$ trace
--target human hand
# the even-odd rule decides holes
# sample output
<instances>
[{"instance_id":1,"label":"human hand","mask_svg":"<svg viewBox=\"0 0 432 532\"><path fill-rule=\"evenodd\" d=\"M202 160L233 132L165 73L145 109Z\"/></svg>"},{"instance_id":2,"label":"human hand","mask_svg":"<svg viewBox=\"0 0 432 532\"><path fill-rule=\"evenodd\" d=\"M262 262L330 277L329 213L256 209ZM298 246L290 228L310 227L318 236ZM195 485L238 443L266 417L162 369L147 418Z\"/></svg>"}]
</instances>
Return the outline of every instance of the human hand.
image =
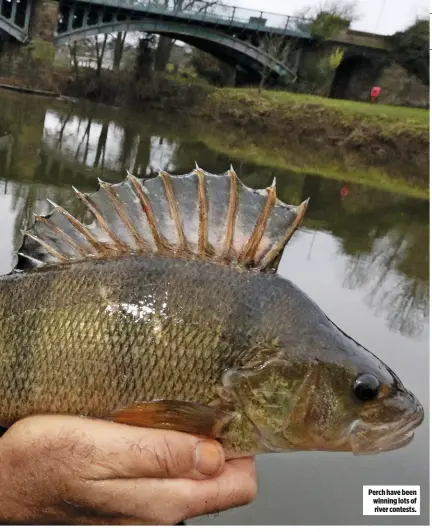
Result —
<instances>
[{"instance_id":1,"label":"human hand","mask_svg":"<svg viewBox=\"0 0 432 532\"><path fill-rule=\"evenodd\" d=\"M105 421L65 416L34 416L20 421L11 427L0 440L0 524L172 524L197 516L247 504L253 500L257 491L254 459L248 458L226 461L221 445L215 441L179 432L133 427Z\"/></svg>"}]
</instances>

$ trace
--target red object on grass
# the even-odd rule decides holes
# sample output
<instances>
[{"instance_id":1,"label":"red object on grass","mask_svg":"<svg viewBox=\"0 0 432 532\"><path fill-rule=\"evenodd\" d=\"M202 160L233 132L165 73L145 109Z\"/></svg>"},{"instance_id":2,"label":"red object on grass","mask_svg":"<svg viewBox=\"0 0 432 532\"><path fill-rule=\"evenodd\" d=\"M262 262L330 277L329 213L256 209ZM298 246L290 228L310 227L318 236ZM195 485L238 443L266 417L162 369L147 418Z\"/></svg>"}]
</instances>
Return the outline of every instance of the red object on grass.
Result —
<instances>
[{"instance_id":1,"label":"red object on grass","mask_svg":"<svg viewBox=\"0 0 432 532\"><path fill-rule=\"evenodd\" d=\"M381 87L377 86L373 86L375 87L372 87L370 95L371 101L371 102L375 102L378 98L381 93Z\"/></svg>"},{"instance_id":2,"label":"red object on grass","mask_svg":"<svg viewBox=\"0 0 432 532\"><path fill-rule=\"evenodd\" d=\"M343 198L344 197L348 196L349 192L349 190L347 186L345 184L340 190L340 194Z\"/></svg>"},{"instance_id":3,"label":"red object on grass","mask_svg":"<svg viewBox=\"0 0 432 532\"><path fill-rule=\"evenodd\" d=\"M371 90L371 97L376 98L380 95L381 91L381 87L377 86L373 86Z\"/></svg>"}]
</instances>

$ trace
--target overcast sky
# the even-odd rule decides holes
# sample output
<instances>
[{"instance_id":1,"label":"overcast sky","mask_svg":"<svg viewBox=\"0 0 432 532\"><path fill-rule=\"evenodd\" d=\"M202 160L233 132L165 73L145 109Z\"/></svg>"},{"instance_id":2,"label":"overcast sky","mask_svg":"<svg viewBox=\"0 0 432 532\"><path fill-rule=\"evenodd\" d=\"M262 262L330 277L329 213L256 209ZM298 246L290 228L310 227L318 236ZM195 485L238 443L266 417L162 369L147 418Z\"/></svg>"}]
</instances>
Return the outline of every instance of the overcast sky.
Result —
<instances>
[{"instance_id":1,"label":"overcast sky","mask_svg":"<svg viewBox=\"0 0 432 532\"><path fill-rule=\"evenodd\" d=\"M387 35L406 28L417 16L429 16L429 0L354 0L359 16L359 20L350 27L358 30ZM236 5L253 9L264 10L268 12L282 13L290 15L294 15L306 7L325 5L327 0L223 0L228 4Z\"/></svg>"}]
</instances>

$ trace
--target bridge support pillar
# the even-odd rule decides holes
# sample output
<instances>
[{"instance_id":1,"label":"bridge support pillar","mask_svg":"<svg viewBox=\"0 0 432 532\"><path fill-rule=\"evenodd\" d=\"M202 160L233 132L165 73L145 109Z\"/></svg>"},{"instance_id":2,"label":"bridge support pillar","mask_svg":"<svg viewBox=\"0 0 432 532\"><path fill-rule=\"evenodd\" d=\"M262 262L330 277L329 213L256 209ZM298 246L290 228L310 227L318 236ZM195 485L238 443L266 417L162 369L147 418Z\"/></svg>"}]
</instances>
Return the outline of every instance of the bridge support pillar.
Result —
<instances>
[{"instance_id":1,"label":"bridge support pillar","mask_svg":"<svg viewBox=\"0 0 432 532\"><path fill-rule=\"evenodd\" d=\"M52 0L33 0L32 11L31 10L29 29L29 43L23 44L11 40L1 43L0 50L1 59L0 64L0 74L5 75L12 75L19 78L25 83L31 85L42 75L44 76L47 70L51 68L55 55L55 46L54 42L59 10L59 3Z\"/></svg>"},{"instance_id":2,"label":"bridge support pillar","mask_svg":"<svg viewBox=\"0 0 432 532\"><path fill-rule=\"evenodd\" d=\"M30 21L29 35L30 39L30 52L32 57L45 63L51 64L54 59L55 53L54 41L58 18L59 10L59 2L52 0L34 0L33 9Z\"/></svg>"},{"instance_id":3,"label":"bridge support pillar","mask_svg":"<svg viewBox=\"0 0 432 532\"><path fill-rule=\"evenodd\" d=\"M33 40L37 40L52 43L54 43L56 29L57 25L59 9L59 3L53 0L33 0L33 10L30 22L30 38Z\"/></svg>"}]
</instances>

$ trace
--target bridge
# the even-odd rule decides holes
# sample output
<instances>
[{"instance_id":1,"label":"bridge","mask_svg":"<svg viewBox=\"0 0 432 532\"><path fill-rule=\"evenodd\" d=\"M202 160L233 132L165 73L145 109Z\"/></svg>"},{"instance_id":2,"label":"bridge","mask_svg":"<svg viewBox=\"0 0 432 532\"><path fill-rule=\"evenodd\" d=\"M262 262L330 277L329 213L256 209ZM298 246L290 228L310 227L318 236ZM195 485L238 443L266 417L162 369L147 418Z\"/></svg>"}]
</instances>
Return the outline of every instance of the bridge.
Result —
<instances>
[{"instance_id":1,"label":"bridge","mask_svg":"<svg viewBox=\"0 0 432 532\"><path fill-rule=\"evenodd\" d=\"M52 26L53 43L58 46L95 35L124 31L134 31L160 34L172 37L199 48L233 65L238 64L250 71L261 71L264 66L278 76L284 76L293 81L296 77L295 69L268 53L262 44L264 35L278 35L286 38L311 39L308 30L308 19L246 9L226 4L200 0L60 0L56 5L55 20L51 21ZM53 0L0 0L0 31L23 43L38 37L41 29L33 27L47 24L46 11L52 11Z\"/></svg>"},{"instance_id":2,"label":"bridge","mask_svg":"<svg viewBox=\"0 0 432 532\"><path fill-rule=\"evenodd\" d=\"M0 0L0 40L11 39L19 43L43 41L59 46L92 36L122 31L155 33L177 39L203 50L233 66L239 65L255 78L265 67L274 75L295 82L301 61L301 55L314 41L309 32L310 19L265 12L204 0ZM384 37L355 31L347 29L326 45L331 46L343 46L344 50L362 56L385 55L387 45ZM291 42L294 53L290 54L289 64L280 60L271 53L266 43L271 36L278 36ZM347 72L357 68L370 68L370 61L350 61L342 65Z\"/></svg>"}]
</instances>

